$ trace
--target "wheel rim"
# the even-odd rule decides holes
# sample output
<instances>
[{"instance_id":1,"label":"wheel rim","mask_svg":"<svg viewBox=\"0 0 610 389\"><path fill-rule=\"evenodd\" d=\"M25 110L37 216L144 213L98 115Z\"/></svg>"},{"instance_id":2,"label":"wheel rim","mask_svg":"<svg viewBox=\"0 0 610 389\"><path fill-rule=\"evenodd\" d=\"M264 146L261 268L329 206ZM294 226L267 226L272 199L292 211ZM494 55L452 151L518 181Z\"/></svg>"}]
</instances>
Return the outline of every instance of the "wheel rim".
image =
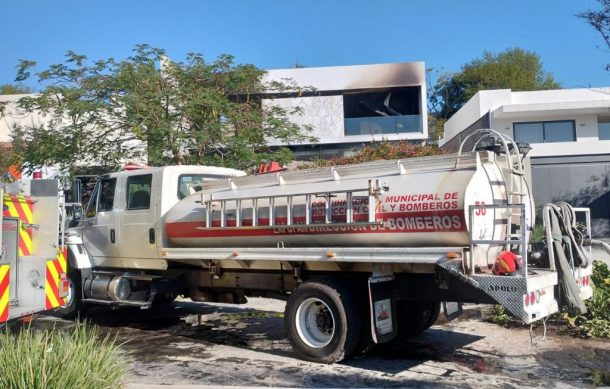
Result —
<instances>
[{"instance_id":1,"label":"wheel rim","mask_svg":"<svg viewBox=\"0 0 610 389\"><path fill-rule=\"evenodd\" d=\"M319 299L315 298L309 298L302 302L297 310L295 319L297 332L301 340L310 347L315 348L322 348L328 345L332 339L335 331L335 321L332 312L326 303Z\"/></svg>"},{"instance_id":2,"label":"wheel rim","mask_svg":"<svg viewBox=\"0 0 610 389\"><path fill-rule=\"evenodd\" d=\"M72 302L74 295L74 287L72 281L68 278L67 280L69 284L68 292L65 298L64 299L64 304L60 304L60 308L64 308L64 309L68 307L72 304Z\"/></svg>"}]
</instances>

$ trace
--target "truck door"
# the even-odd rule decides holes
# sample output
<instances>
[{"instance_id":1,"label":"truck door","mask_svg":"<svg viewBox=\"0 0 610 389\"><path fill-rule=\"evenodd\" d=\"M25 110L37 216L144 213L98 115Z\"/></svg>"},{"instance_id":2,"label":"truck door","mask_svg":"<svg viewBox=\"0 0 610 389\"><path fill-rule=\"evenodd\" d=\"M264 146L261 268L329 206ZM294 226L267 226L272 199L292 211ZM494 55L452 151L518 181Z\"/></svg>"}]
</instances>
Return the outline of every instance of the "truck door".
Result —
<instances>
[{"instance_id":1,"label":"truck door","mask_svg":"<svg viewBox=\"0 0 610 389\"><path fill-rule=\"evenodd\" d=\"M148 174L139 174L129 175L125 181L125 188L124 192L126 197L125 209L121 213L121 220L120 225L121 233L119 249L119 255L123 258L158 258L158 253L156 247L156 243L159 238L155 230L157 210L158 205L156 200L159 195L153 188L157 187L152 179L158 179L158 175Z\"/></svg>"},{"instance_id":2,"label":"truck door","mask_svg":"<svg viewBox=\"0 0 610 389\"><path fill-rule=\"evenodd\" d=\"M83 240L91 255L95 258L101 259L114 257L118 257L117 240L117 232L118 217L115 207L115 192L117 188L117 179L114 177L107 177L101 179L97 184L92 194L88 204L83 223Z\"/></svg>"}]
</instances>

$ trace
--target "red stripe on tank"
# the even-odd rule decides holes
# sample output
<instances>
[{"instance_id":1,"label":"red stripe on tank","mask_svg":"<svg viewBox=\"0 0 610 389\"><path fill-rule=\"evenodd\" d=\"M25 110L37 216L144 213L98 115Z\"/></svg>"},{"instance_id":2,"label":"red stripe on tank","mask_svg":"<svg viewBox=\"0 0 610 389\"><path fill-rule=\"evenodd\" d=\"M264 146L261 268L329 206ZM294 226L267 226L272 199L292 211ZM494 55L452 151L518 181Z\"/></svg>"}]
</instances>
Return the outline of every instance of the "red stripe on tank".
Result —
<instances>
[{"instance_id":1,"label":"red stripe on tank","mask_svg":"<svg viewBox=\"0 0 610 389\"><path fill-rule=\"evenodd\" d=\"M252 219L242 220L242 229L205 229L205 222L200 221L178 222L166 222L166 231L169 238L190 238L223 237L288 235L302 235L372 233L410 233L433 232L461 232L466 230L466 224L464 218L463 210L449 210L441 212L430 211L424 212L398 212L378 214L384 222L384 226L339 226L321 223L310 225L298 224L305 222L303 217L293 219L295 224L285 227L270 227L264 228L269 222L268 218L258 218L258 228L246 228L252 225ZM277 225L285 225L288 219L279 217L274 219ZM235 220L227 220L226 227L235 227ZM220 227L220 221L214 220L211 227Z\"/></svg>"}]
</instances>

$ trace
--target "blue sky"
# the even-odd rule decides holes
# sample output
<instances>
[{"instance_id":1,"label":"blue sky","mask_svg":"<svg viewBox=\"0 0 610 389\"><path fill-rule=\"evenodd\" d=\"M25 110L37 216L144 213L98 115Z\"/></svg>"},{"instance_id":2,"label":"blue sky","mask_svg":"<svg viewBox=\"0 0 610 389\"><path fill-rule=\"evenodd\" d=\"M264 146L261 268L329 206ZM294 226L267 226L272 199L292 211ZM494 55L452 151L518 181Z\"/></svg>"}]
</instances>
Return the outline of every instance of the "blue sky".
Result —
<instances>
[{"instance_id":1,"label":"blue sky","mask_svg":"<svg viewBox=\"0 0 610 389\"><path fill-rule=\"evenodd\" d=\"M0 5L1 32L0 37L0 84L13 82L18 59L36 60L42 67L61 61L67 49L84 54L93 59L112 57L119 59L128 56L135 44L144 43L166 49L171 58L182 59L187 52L201 52L210 60L222 53L234 54L238 62L248 62L262 68L284 68L297 62L308 66L321 66L418 61L425 61L427 66L453 72L486 50L497 52L510 47L520 47L538 53L547 69L566 87L610 86L610 73L603 69L610 56L598 34L573 14L597 5L594 0L481 1L359 0L344 1L328 0L241 0L237 1L177 0L69 0L3 0Z\"/></svg>"}]
</instances>

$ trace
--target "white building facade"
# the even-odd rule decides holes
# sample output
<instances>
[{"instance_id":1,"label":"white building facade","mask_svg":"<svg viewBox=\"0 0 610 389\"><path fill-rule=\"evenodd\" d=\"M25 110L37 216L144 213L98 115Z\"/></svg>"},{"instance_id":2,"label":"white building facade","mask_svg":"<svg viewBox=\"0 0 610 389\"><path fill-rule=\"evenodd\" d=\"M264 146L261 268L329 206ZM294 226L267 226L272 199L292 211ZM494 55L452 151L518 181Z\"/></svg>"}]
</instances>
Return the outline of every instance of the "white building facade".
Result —
<instances>
[{"instance_id":1,"label":"white building facade","mask_svg":"<svg viewBox=\"0 0 610 389\"><path fill-rule=\"evenodd\" d=\"M445 123L445 134L439 145L446 150L455 150L460 141L471 132L479 128L491 128L509 136L517 142L529 143L532 148L531 152L533 188L537 205L564 200L579 206L586 206L592 209L594 235L601 237L610 237L610 88L571 89L522 92L514 92L509 89L480 91Z\"/></svg>"},{"instance_id":2,"label":"white building facade","mask_svg":"<svg viewBox=\"0 0 610 389\"><path fill-rule=\"evenodd\" d=\"M281 81L292 85L288 91L263 95L262 106L278 106L289 110L296 107L300 107L300 113L290 116L291 122L312 127L312 135L318 138L317 144L290 144L297 155L325 156L340 154L351 149L356 145L384 139L392 141L403 140L425 140L428 135L426 96L425 66L423 62L326 67L299 68L268 70L264 82ZM275 143L279 146L287 146L280 143Z\"/></svg>"}]
</instances>

